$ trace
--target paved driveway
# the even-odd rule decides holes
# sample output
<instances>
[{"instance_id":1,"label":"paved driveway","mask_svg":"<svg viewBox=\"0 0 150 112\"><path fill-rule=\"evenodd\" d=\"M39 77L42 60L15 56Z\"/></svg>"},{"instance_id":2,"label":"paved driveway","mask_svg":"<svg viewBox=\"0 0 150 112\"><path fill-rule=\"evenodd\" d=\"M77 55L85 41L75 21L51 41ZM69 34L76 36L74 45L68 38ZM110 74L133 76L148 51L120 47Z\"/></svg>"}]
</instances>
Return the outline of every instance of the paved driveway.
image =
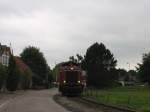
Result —
<instances>
[{"instance_id":1,"label":"paved driveway","mask_svg":"<svg viewBox=\"0 0 150 112\"><path fill-rule=\"evenodd\" d=\"M55 102L53 99L54 94L58 93L56 89L51 89L49 90L32 91L25 92L25 94L17 97L13 99L8 100L1 104L0 105L0 112L69 112L61 106L56 103Z\"/></svg>"}]
</instances>

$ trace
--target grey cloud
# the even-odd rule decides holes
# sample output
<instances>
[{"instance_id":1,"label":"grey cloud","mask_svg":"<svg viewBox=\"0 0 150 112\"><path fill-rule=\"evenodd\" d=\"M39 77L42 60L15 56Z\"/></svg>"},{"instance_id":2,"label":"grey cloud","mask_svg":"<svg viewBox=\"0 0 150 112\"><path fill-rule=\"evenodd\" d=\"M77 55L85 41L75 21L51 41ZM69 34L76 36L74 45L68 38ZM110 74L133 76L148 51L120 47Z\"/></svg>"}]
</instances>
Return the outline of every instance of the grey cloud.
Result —
<instances>
[{"instance_id":1,"label":"grey cloud","mask_svg":"<svg viewBox=\"0 0 150 112\"><path fill-rule=\"evenodd\" d=\"M77 0L73 1L69 0L54 0L56 1L48 0L31 0L33 1L27 0L0 0L0 40L3 44L7 44L12 43L16 55L19 55L22 50L25 46L32 45L39 46L44 53L47 59L49 64L53 66L57 63L68 59L68 57L77 53L84 55L88 47L95 42L103 42L113 52L115 56L118 60L118 67L124 68L128 68L127 62L130 62L133 69L137 63L141 61L142 52L143 53L150 51L150 44L149 46L150 38L149 39L150 33L149 31L150 27L150 16L149 12L150 8L150 2L147 0L96 0Z\"/></svg>"}]
</instances>

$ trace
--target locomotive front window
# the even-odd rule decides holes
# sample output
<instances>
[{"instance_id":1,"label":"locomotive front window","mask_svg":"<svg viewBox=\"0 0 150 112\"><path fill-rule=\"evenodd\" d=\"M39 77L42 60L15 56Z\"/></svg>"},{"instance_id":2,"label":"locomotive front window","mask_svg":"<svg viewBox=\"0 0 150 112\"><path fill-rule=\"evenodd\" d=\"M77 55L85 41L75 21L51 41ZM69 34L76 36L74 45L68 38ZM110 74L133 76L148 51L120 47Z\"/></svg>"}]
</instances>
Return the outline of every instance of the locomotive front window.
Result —
<instances>
[{"instance_id":1,"label":"locomotive front window","mask_svg":"<svg viewBox=\"0 0 150 112\"><path fill-rule=\"evenodd\" d=\"M80 74L76 71L66 71L66 76L65 74L66 82L69 83L77 83L78 79L79 79L79 75L77 74Z\"/></svg>"}]
</instances>

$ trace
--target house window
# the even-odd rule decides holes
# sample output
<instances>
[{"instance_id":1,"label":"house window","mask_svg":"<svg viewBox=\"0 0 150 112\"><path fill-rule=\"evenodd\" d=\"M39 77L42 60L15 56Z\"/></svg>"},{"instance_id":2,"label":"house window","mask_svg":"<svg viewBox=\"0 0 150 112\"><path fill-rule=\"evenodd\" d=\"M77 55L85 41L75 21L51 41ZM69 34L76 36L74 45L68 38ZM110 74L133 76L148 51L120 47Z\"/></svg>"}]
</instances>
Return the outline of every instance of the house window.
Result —
<instances>
[{"instance_id":1,"label":"house window","mask_svg":"<svg viewBox=\"0 0 150 112\"><path fill-rule=\"evenodd\" d=\"M6 66L10 65L9 64L9 56L8 56L4 54L3 56L2 54L2 64Z\"/></svg>"},{"instance_id":2,"label":"house window","mask_svg":"<svg viewBox=\"0 0 150 112\"><path fill-rule=\"evenodd\" d=\"M2 55L2 64L5 65L5 55Z\"/></svg>"}]
</instances>

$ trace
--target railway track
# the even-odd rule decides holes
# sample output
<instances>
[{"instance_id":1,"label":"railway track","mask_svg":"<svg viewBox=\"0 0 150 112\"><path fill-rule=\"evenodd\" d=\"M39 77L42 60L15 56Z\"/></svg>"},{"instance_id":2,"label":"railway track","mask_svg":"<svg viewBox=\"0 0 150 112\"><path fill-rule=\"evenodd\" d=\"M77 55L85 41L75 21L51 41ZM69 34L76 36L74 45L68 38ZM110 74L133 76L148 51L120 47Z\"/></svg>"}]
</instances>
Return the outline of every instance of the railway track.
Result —
<instances>
[{"instance_id":1,"label":"railway track","mask_svg":"<svg viewBox=\"0 0 150 112\"><path fill-rule=\"evenodd\" d=\"M96 112L94 111L99 112L135 112L137 111L133 110L125 108L118 107L104 104L101 103L101 104L89 99L77 97L66 97L62 96L59 94L58 94L54 96L54 100L61 105L65 107L69 110L73 112Z\"/></svg>"},{"instance_id":2,"label":"railway track","mask_svg":"<svg viewBox=\"0 0 150 112\"><path fill-rule=\"evenodd\" d=\"M99 106L103 106L104 108L108 108L112 110L118 110L122 112L135 112L137 111L127 108L119 107L115 106L102 103L97 102L93 100L85 98L78 98L76 99L82 102L89 103Z\"/></svg>"}]
</instances>

